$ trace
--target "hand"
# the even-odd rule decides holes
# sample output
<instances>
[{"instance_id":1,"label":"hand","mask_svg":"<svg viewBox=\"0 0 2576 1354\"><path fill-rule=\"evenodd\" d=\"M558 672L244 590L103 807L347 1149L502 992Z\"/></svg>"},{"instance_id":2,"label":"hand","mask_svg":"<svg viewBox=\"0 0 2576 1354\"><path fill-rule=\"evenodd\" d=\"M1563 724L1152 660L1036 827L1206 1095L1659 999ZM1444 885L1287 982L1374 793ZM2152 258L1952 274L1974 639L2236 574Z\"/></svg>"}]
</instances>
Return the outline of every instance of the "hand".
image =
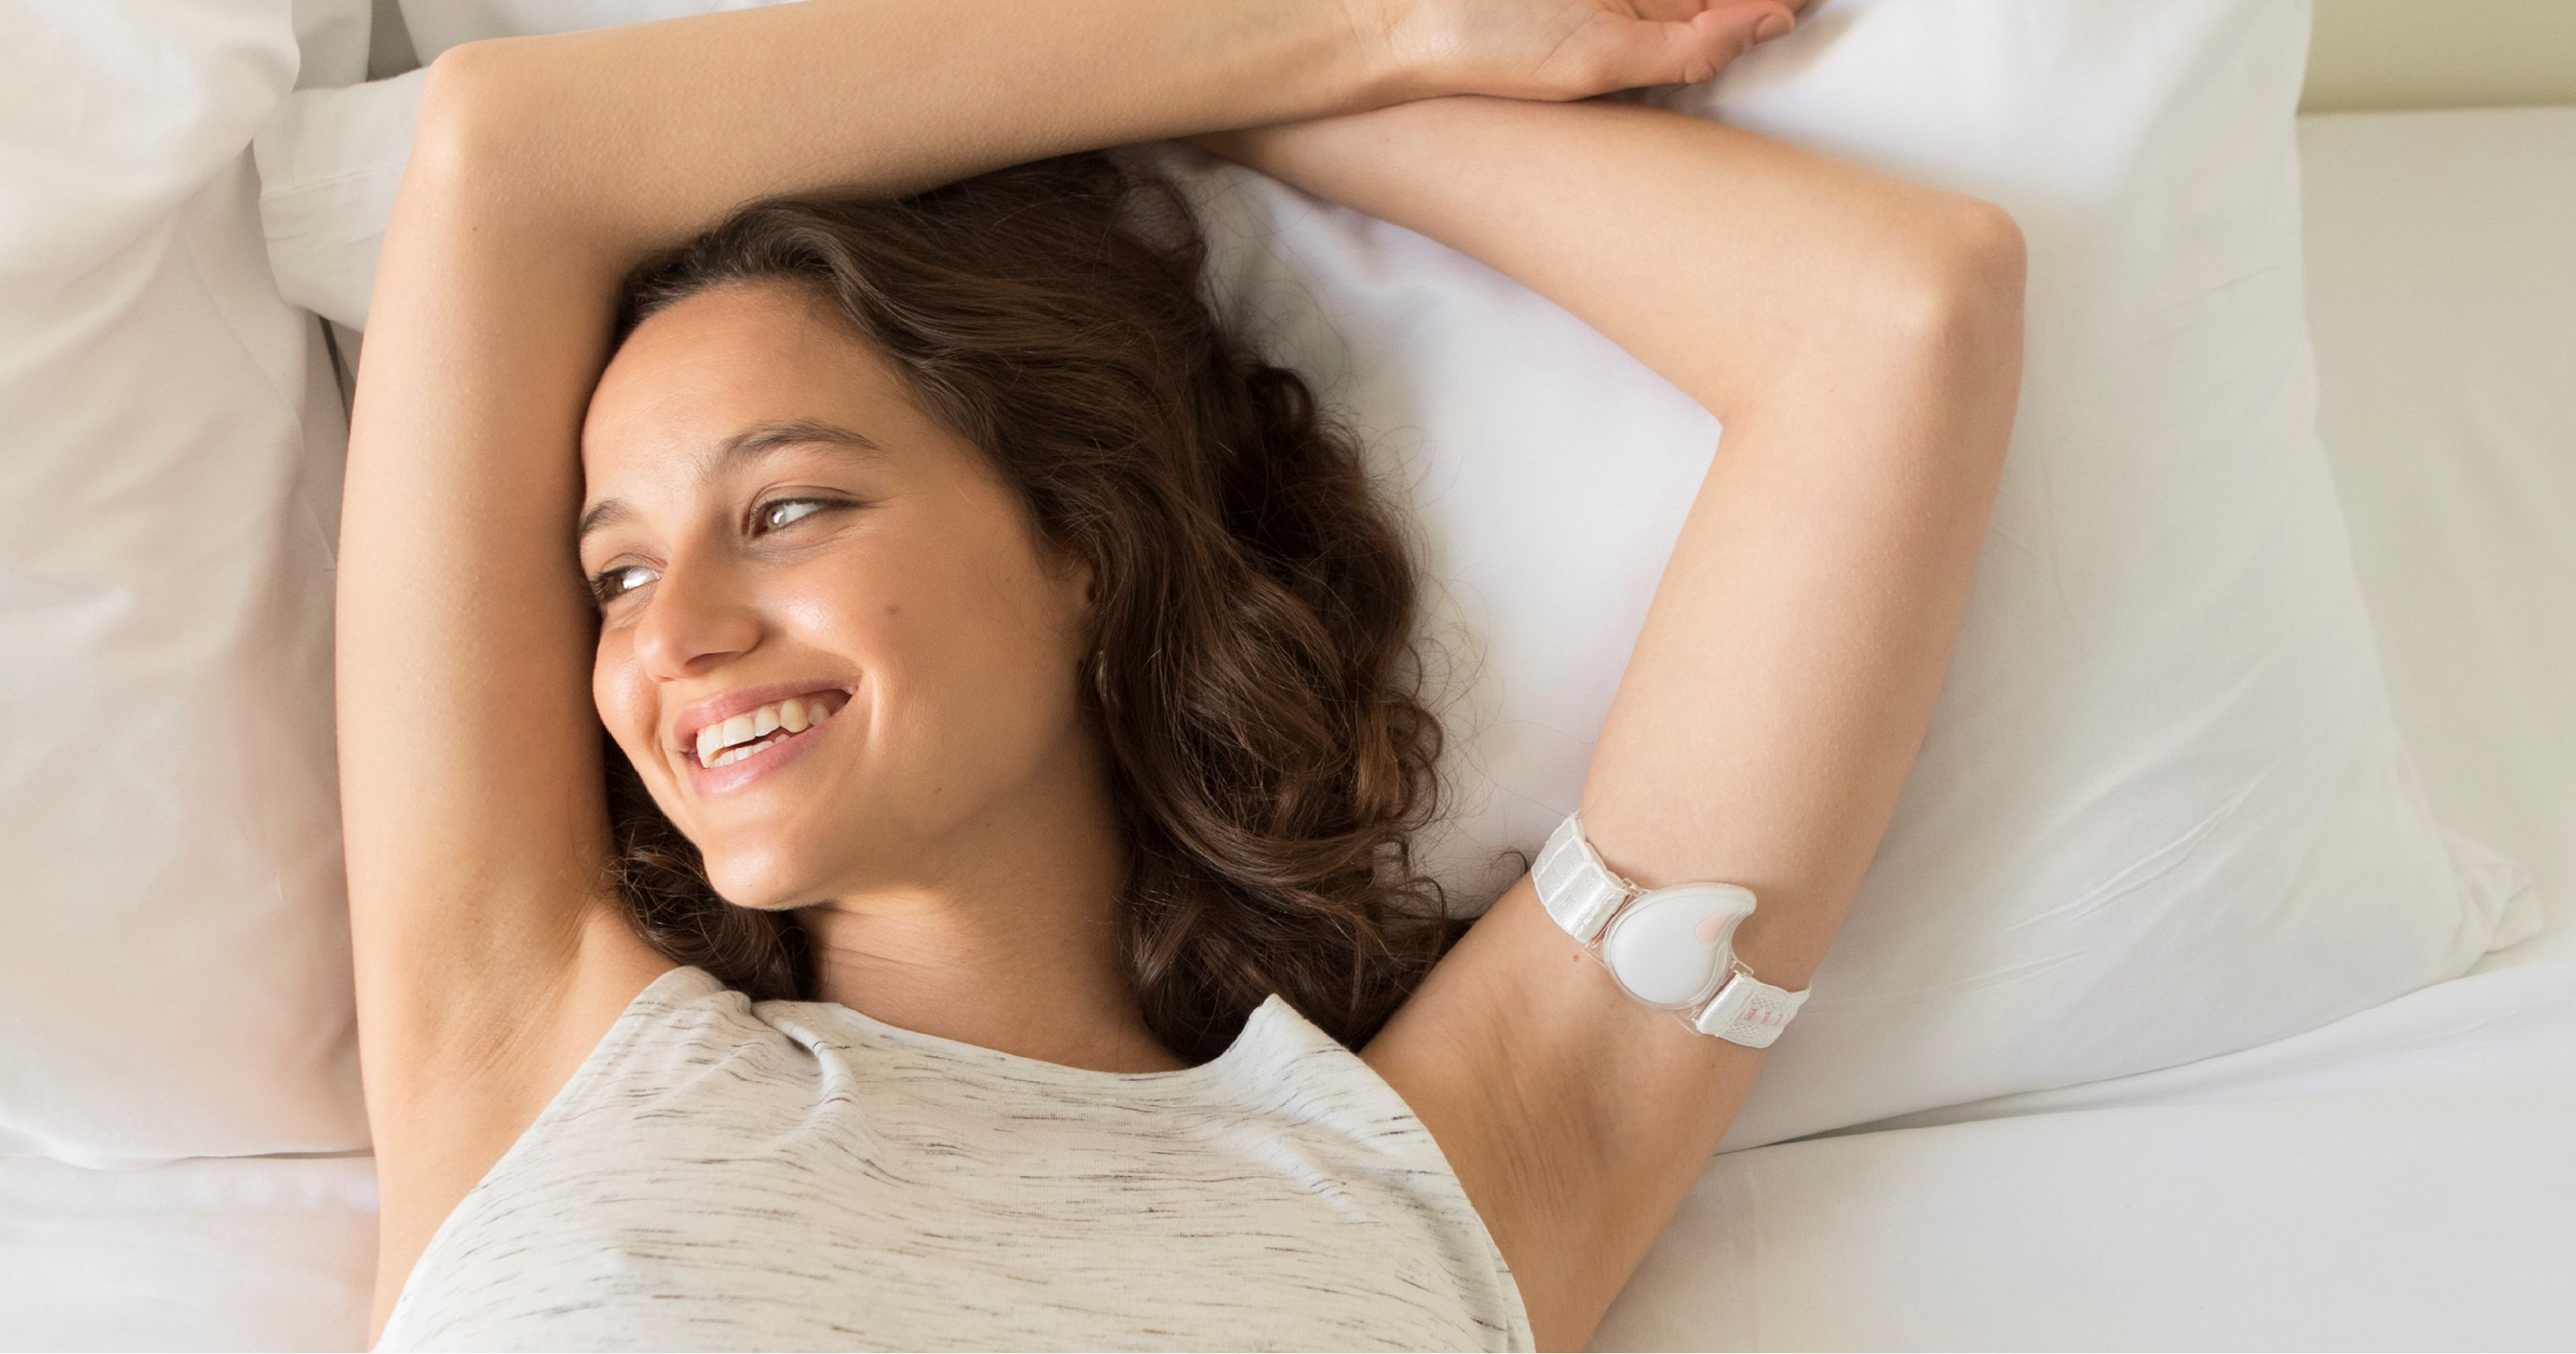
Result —
<instances>
[{"instance_id":1,"label":"hand","mask_svg":"<svg viewBox=\"0 0 2576 1354\"><path fill-rule=\"evenodd\" d=\"M1349 0L1362 32L1380 40L1396 68L1412 72L1430 94L1468 93L1551 101L1576 100L1643 85L1703 82L1757 44L1788 32L1807 0Z\"/></svg>"}]
</instances>

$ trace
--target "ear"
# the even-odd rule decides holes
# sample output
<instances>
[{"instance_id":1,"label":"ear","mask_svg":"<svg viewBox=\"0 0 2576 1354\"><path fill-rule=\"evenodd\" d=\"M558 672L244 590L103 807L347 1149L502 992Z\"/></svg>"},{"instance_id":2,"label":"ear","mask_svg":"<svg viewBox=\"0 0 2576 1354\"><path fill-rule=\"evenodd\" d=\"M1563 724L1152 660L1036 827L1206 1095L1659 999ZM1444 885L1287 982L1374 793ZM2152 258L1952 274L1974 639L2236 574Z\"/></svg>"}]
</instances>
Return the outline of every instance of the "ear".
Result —
<instances>
[{"instance_id":1,"label":"ear","mask_svg":"<svg viewBox=\"0 0 2576 1354\"><path fill-rule=\"evenodd\" d=\"M1065 633L1082 645L1081 659L1088 662L1090 649L1089 638L1096 633L1098 621L1098 573L1088 559L1069 549L1048 547L1045 552L1046 571Z\"/></svg>"}]
</instances>

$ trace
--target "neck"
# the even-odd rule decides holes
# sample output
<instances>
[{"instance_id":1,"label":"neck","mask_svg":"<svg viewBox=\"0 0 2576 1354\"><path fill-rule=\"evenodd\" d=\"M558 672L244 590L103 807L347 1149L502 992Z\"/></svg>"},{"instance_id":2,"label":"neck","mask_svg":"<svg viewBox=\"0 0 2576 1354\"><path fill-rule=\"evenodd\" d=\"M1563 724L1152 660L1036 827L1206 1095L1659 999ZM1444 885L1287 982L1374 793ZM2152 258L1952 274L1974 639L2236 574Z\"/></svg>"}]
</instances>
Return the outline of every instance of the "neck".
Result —
<instances>
[{"instance_id":1,"label":"neck","mask_svg":"<svg viewBox=\"0 0 2576 1354\"><path fill-rule=\"evenodd\" d=\"M897 1027L1062 1065L1118 1073L1168 1070L1185 1065L1157 1041L1141 1017L1119 953L1117 916L1126 863L1105 787L1088 776L1098 793L1068 793L1056 782L992 813L938 845L928 881L852 893L800 914L814 948L821 996Z\"/></svg>"}]
</instances>

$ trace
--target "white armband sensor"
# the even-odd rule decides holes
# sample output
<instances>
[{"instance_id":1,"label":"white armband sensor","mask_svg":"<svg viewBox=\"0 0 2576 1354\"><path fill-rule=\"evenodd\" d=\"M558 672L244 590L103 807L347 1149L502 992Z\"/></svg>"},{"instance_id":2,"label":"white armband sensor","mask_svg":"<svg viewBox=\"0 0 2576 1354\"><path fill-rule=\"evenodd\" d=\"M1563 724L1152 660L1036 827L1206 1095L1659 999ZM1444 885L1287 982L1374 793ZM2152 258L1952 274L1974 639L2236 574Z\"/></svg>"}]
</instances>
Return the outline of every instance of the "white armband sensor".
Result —
<instances>
[{"instance_id":1,"label":"white armband sensor","mask_svg":"<svg viewBox=\"0 0 2576 1354\"><path fill-rule=\"evenodd\" d=\"M1732 938L1739 924L1756 910L1754 894L1738 885L1694 882L1646 891L1610 871L1585 837L1578 814L1569 816L1552 835L1530 871L1544 908L1560 927L1603 962L1623 989L1645 1004L1675 1012L1696 1031L1755 1049L1769 1047L1808 996L1758 981L1732 951Z\"/></svg>"}]
</instances>

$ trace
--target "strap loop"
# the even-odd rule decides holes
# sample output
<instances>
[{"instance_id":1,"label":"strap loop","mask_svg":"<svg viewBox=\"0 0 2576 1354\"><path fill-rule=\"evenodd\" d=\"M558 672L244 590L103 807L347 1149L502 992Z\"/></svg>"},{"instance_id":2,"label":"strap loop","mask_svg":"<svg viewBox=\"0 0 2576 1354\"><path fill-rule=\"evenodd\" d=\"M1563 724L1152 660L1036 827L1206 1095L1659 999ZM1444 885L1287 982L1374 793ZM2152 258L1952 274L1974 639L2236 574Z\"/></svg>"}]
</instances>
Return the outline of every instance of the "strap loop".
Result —
<instances>
[{"instance_id":1,"label":"strap loop","mask_svg":"<svg viewBox=\"0 0 2576 1354\"><path fill-rule=\"evenodd\" d=\"M1530 871L1546 910L1558 925L1585 947L1595 944L1613 916L1639 892L1633 884L1609 871L1583 833L1579 814L1571 815L1554 831Z\"/></svg>"}]
</instances>

